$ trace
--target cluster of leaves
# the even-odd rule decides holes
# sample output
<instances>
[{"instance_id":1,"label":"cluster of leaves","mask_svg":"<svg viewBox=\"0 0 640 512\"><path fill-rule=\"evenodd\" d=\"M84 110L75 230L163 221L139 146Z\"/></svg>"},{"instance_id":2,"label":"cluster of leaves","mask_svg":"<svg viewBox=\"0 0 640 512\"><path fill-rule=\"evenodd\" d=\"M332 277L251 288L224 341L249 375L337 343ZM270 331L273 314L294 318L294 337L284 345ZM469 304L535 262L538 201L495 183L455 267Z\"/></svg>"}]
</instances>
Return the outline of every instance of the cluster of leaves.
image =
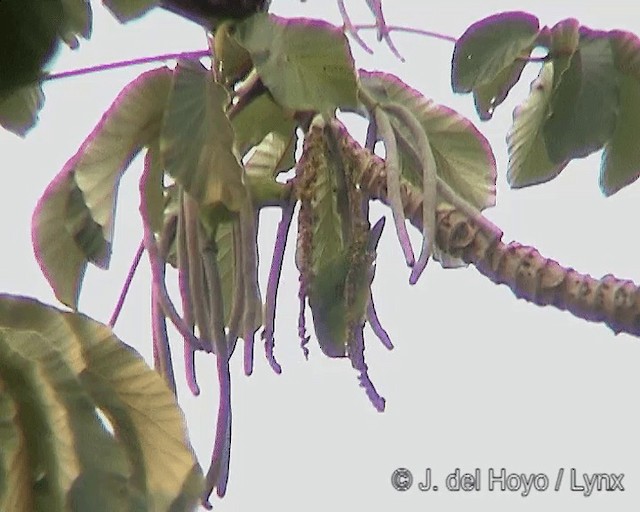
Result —
<instances>
[{"instance_id":1,"label":"cluster of leaves","mask_svg":"<svg viewBox=\"0 0 640 512\"><path fill-rule=\"evenodd\" d=\"M182 415L172 394L157 373L148 368L137 353L115 337L109 328L80 314L63 312L30 299L0 295L0 472L0 509L18 512L80 510L112 511L119 510L190 510L198 500L202 485L202 476L189 445ZM98 415L98 410L109 420L111 428L107 429Z\"/></svg>"},{"instance_id":2,"label":"cluster of leaves","mask_svg":"<svg viewBox=\"0 0 640 512\"><path fill-rule=\"evenodd\" d=\"M212 66L209 70L196 60L180 61L174 69L163 67L142 74L122 91L90 135L45 191L33 215L33 242L39 262L58 299L76 309L82 281L88 263L107 269L111 253L117 189L122 175L136 155L145 149L145 167L140 185L140 210L145 226L144 245L152 266L154 361L171 389L175 388L166 323L168 318L183 336L189 387L198 393L192 354L198 349L216 354L221 402L212 462L207 475L204 502L215 488L220 496L226 491L231 424L229 359L239 337L245 341L245 372L251 374L254 336L261 326L268 358L276 372L281 370L273 355L277 288L288 231L296 202L300 201L297 261L301 274L301 321L299 327L303 348L308 339L304 327L304 304L308 299L320 348L330 357L349 357L375 407L382 411L384 403L367 377L362 330L367 320L389 348L392 344L377 318L370 291L376 243L384 224L369 225L364 170L349 162L349 156L336 149L345 134L334 128L317 131L318 123L331 127L337 110L358 112L371 121L369 146L372 150L378 138L385 144L390 162L387 178L396 226L415 282L431 254L449 266L462 264L438 250L435 241L435 209L445 201L474 213L495 203L495 162L487 142L469 121L432 102L393 76L356 70L344 32L324 22L256 14L240 23L222 23L211 38ZM257 213L266 205L283 208L263 313L257 275ZM415 187L424 192L424 245L416 263L404 226L403 188ZM182 313L173 305L165 284L167 263L178 268ZM295 179L283 184L277 176L293 167L298 127L305 132L305 147Z\"/></svg>"},{"instance_id":3,"label":"cluster of leaves","mask_svg":"<svg viewBox=\"0 0 640 512\"><path fill-rule=\"evenodd\" d=\"M33 242L39 264L59 300L75 311L87 265L108 268L112 250L116 198L121 177L135 157L144 151L144 169L140 184L140 208L144 229L142 247L148 254L152 272L152 325L155 366L167 385L162 392L169 395L176 387L167 328L167 318L183 336L188 385L195 395L199 392L192 355L200 349L216 356L220 395L216 438L202 496L205 505L212 491L224 496L228 479L231 427L229 360L240 338L244 341L245 373L252 371L255 334L262 328L266 355L276 373L282 371L274 356L276 297L290 225L299 203L296 263L300 273L300 314L298 328L304 353L308 355L304 308L309 304L320 349L330 358L349 358L375 408L384 410L384 401L368 377L364 356L363 327L367 321L387 348L393 345L378 320L371 293L376 247L385 219L369 224L372 170L350 150L350 135L337 120L338 111L357 112L370 122L365 146L370 156L381 142L385 148L384 198L390 207L401 248L415 284L431 256L447 268L465 264L437 245L437 213L456 209L472 220L495 203L496 164L489 144L469 120L429 100L392 75L355 69L345 31L358 35L339 0L346 23L342 29L317 20L285 19L259 12L243 20L206 20L215 30L210 37L210 69L195 58L145 72L123 89L89 136L44 192L33 215ZM516 111L508 138L510 155L509 180L514 187L540 183L556 176L571 159L605 148L601 184L609 195L638 177L639 155L633 138L640 115L639 39L625 32L593 32L570 19L540 30L537 18L523 13L505 13L476 23L457 41L452 62L452 85L455 92L473 92L480 118L488 119L518 80L535 47L544 46L548 51L528 99ZM1 380L18 405L0 405L9 419L21 405L17 388L25 368L42 381L31 386L59 392L68 380L91 411L59 407L66 395L48 409L35 429L26 429L25 440L67 411L70 436L78 420L99 427L97 407L111 420L116 436L97 434L106 443L124 442L120 476L132 500L164 500L166 510L188 507L199 488L199 470L187 456L171 489L161 488L147 464L164 462L146 458L134 421L120 410L118 374L142 363L121 345L110 389L92 384L96 366L102 364L93 351L117 344L108 329L72 313L62 313L25 301L8 299L12 312L0 318ZM41 103L42 67L53 53L60 37L72 46L90 33L90 8L85 0L59 0L60 17L44 31L28 70L11 76L0 91L0 124L22 135L35 123ZM274 206L282 208L264 305L257 277L257 229L260 209ZM90 488L73 484L86 466L91 487L105 475L95 471L81 441L73 439L78 472L56 482L60 502L86 499ZM124 22L160 5L195 15L190 1L110 0L104 3ZM43 353L34 354L20 329L4 318L21 318L19 308L27 308L33 319L46 318ZM424 238L416 258L406 229L407 196L419 193L419 223ZM165 283L167 264L177 269L181 308L175 308ZM367 0L378 21L379 37L392 46L378 0ZM59 378L47 369L43 355L52 353L66 373ZM38 452L46 461L45 475L57 474L60 462ZM265 10L269 2L244 2L250 12ZM304 136L302 155L296 163L295 151L300 133ZM296 176L286 183L279 176L295 166ZM56 330L61 317L69 326L63 335ZM189 452L185 439L178 451ZM140 369L135 378L149 378Z\"/></svg>"},{"instance_id":4,"label":"cluster of leaves","mask_svg":"<svg viewBox=\"0 0 640 512\"><path fill-rule=\"evenodd\" d=\"M631 33L615 30L606 32L593 30L572 19L562 20L552 27L540 27L536 16L520 12L512 12L491 16L472 25L456 42L452 63L452 88L456 92L473 94L477 111L481 119L489 119L519 79L526 64L532 60L543 63L537 78L532 82L529 97L514 111L514 123L507 136L509 155L508 181L514 188L538 184L555 178L572 159L583 157L604 148L600 176L600 186L604 194L611 195L640 177L640 150L636 140L640 125L640 39ZM543 58L529 58L536 47L544 48L547 53Z\"/></svg>"}]
</instances>

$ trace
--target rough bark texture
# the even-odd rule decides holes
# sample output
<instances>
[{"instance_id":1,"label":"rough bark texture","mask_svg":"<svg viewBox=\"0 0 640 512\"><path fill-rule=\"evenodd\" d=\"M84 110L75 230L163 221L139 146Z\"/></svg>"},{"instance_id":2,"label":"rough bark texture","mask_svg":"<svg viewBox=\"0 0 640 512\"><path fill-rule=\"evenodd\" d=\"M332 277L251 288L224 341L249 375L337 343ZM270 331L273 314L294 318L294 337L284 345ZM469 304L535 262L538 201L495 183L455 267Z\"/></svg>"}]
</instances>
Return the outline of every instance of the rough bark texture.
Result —
<instances>
[{"instance_id":1,"label":"rough bark texture","mask_svg":"<svg viewBox=\"0 0 640 512\"><path fill-rule=\"evenodd\" d=\"M447 204L442 204L437 213L437 229L436 242L442 250L473 265L484 275L496 283L507 285L517 297L541 306L551 305L570 312L577 317L593 322L603 322L616 333L625 332L636 336L640 336L640 290L634 282L618 278L609 274L597 279L561 265L557 262L541 255L536 249L513 242L506 244L502 241L503 232L484 217L472 218ZM338 126L343 153L353 160L362 173L362 185L372 198L387 203L385 161L361 147L342 126ZM403 186L402 195L406 216L417 229L422 229L422 197L419 191L405 182Z\"/></svg>"}]
</instances>

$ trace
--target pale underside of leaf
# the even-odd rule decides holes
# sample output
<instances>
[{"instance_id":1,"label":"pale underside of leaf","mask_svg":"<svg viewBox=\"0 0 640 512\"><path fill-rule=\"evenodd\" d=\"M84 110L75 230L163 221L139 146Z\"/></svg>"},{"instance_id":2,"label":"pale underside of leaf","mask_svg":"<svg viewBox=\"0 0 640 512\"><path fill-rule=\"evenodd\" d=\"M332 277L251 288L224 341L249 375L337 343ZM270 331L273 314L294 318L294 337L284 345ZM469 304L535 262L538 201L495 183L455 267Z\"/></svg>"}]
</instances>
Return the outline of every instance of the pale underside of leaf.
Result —
<instances>
[{"instance_id":1,"label":"pale underside of leaf","mask_svg":"<svg viewBox=\"0 0 640 512\"><path fill-rule=\"evenodd\" d=\"M122 175L132 160L142 148L157 139L171 84L171 74L168 68L162 67L142 74L123 89L78 151L69 161L67 165L72 165L76 182L81 191L94 221L102 227L105 241L111 244L113 237L113 228L117 189Z\"/></svg>"},{"instance_id":2,"label":"pale underside of leaf","mask_svg":"<svg viewBox=\"0 0 640 512\"><path fill-rule=\"evenodd\" d=\"M84 253L80 249L66 227L67 200L74 185L72 173L60 174L52 181L39 201L34 211L32 222L32 241L36 258L45 277L49 283L58 299L64 304L72 308L77 308L81 284L87 265L87 260Z\"/></svg>"},{"instance_id":3,"label":"pale underside of leaf","mask_svg":"<svg viewBox=\"0 0 640 512\"><path fill-rule=\"evenodd\" d=\"M188 480L199 477L193 471L195 465L194 456L187 440L183 417L173 396L160 376L146 366L143 361L133 350L123 346L113 335L109 329L95 322L67 313L66 318L78 337L85 339L84 356L88 363L87 369L82 374L82 379L113 424L119 436L131 441L124 445L140 479L144 478L149 500L154 504L153 509L159 511L170 510L170 506Z\"/></svg>"},{"instance_id":4,"label":"pale underside of leaf","mask_svg":"<svg viewBox=\"0 0 640 512\"><path fill-rule=\"evenodd\" d=\"M68 502L70 509L110 512L114 510L189 510L195 503L201 490L201 475L187 442L183 419L173 396L159 376L145 365L139 355L115 338L109 328L78 314L60 312L31 299L1 296L0 304L0 392L13 385L13 396L20 409L28 395L29 417L22 409L19 413L29 444L30 478L44 472L46 495L34 488L34 510L58 511L53 493L59 492L58 503ZM102 409L116 430L117 438L111 437L96 415L96 406ZM5 416L0 398L0 437ZM18 388L13 379L15 375L22 375ZM38 419L25 424L24 419L33 417ZM7 373L7 365L13 365L15 369ZM45 466L33 466L39 460ZM43 436L49 429L52 435Z\"/></svg>"},{"instance_id":5,"label":"pale underside of leaf","mask_svg":"<svg viewBox=\"0 0 640 512\"><path fill-rule=\"evenodd\" d=\"M549 114L549 104L553 90L553 79L554 67L552 63L547 63L542 67L538 76L531 84L530 93L527 99L515 109L513 116L513 123L507 134L507 140L509 159L507 179L511 187L518 188L545 182L557 176L567 163L555 164L549 158L542 132L544 124Z\"/></svg>"}]
</instances>

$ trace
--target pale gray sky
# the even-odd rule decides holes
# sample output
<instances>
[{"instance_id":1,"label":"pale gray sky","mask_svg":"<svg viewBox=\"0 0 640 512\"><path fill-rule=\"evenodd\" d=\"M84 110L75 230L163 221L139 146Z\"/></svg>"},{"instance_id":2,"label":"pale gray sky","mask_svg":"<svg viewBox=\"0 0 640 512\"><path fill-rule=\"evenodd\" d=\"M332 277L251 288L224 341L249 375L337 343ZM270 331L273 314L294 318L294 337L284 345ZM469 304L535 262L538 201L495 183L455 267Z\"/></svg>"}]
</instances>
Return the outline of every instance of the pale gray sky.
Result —
<instances>
[{"instance_id":1,"label":"pale gray sky","mask_svg":"<svg viewBox=\"0 0 640 512\"><path fill-rule=\"evenodd\" d=\"M312 340L310 360L305 362L297 337L297 275L293 259L293 237L287 252L277 320L276 352L284 374L274 375L257 344L254 376L244 377L240 357L234 357L232 372L234 424L230 481L226 498L214 504L218 511L268 509L308 511L345 510L457 511L468 508L499 511L558 510L637 510L640 503L640 418L635 407L640 389L640 343L629 335L614 336L606 327L580 321L566 313L518 301L507 288L494 285L472 268L445 271L432 261L417 285L411 287L393 229L387 229L381 240L374 290L378 312L396 347L389 353L368 331L366 357L372 379L387 402L387 412L378 414L366 398L348 361L326 359ZM637 183L605 201L598 188L599 154L571 164L556 181L532 189L511 191L506 184L506 134L514 106L523 99L537 70L533 64L490 122L479 123L470 96L453 96L450 86L451 43L396 33L393 39L407 62L400 63L368 33L375 55L369 56L353 45L358 67L392 72L426 95L469 116L491 141L498 161L498 206L486 213L505 233L504 239L536 246L542 254L597 277L610 273L640 282L640 245L631 226L637 216L639 192ZM75 151L121 88L145 69L140 67L47 83L47 102L38 127L24 140L0 132L0 159L6 181L1 209L4 263L0 268L0 290L56 302L32 256L29 224L34 204L48 182ZM569 16L597 29L620 28L640 33L640 17L632 2L532 1L495 1L418 2L410 0L384 1L387 23L433 30L458 37L470 23L497 11L527 10L549 25ZM94 36L76 52L64 52L55 63L55 71L141 56L204 48L207 43L200 28L162 11L122 27L95 2ZM121 183L114 252L110 272L89 269L81 298L81 310L106 323L141 235L137 194L141 160L136 160ZM194 447L206 469L213 443L217 392L213 361L203 357L197 361L203 395L191 398L183 384L180 393ZM428 466L438 482L457 467L465 471L481 468L483 488L477 493L394 491L389 480L396 467L410 468L419 480ZM141 267L115 332L149 359L151 355L147 263ZM597 492L588 498L569 490L567 477L559 493L552 490L559 467L584 473L624 473L625 492ZM487 491L488 470L504 468L510 473L548 473L552 489L523 497L517 492ZM273 0L273 10L281 15L318 17L340 23L334 0ZM261 222L261 274L264 285L278 212L265 212ZM371 23L364 0L347 1L354 22ZM362 122L353 127L362 136ZM386 210L373 208L376 217Z\"/></svg>"}]
</instances>

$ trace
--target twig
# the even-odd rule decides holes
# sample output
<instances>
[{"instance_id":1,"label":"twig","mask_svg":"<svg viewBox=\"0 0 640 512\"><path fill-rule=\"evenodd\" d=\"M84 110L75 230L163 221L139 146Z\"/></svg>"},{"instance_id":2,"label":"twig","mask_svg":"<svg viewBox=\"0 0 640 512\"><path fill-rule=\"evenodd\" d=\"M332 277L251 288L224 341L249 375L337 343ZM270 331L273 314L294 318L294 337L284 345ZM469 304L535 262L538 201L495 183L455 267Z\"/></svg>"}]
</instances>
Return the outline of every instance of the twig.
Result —
<instances>
[{"instance_id":1,"label":"twig","mask_svg":"<svg viewBox=\"0 0 640 512\"><path fill-rule=\"evenodd\" d=\"M391 25L387 25L385 29L389 32L394 32L392 31L414 34L437 39L454 43L457 43L457 38L436 32L420 29L409 27ZM378 29L378 24L358 24L351 26L356 32L362 30Z\"/></svg>"},{"instance_id":2,"label":"twig","mask_svg":"<svg viewBox=\"0 0 640 512\"><path fill-rule=\"evenodd\" d=\"M49 81L85 75L105 71L134 66L170 60L185 59L197 59L211 56L208 49L188 52L173 53L139 58L109 63L56 73L49 74L44 77L42 81Z\"/></svg>"},{"instance_id":3,"label":"twig","mask_svg":"<svg viewBox=\"0 0 640 512\"><path fill-rule=\"evenodd\" d=\"M266 356L271 366L275 373L280 374L282 370L274 355L275 337L274 333L275 329L275 319L278 289L288 234L292 220L296 202L291 198L282 211L282 217L277 229L276 239L274 248L273 257L268 279L266 294L264 328L261 335L265 342L265 348Z\"/></svg>"},{"instance_id":4,"label":"twig","mask_svg":"<svg viewBox=\"0 0 640 512\"><path fill-rule=\"evenodd\" d=\"M115 326L122 309L131 284L144 251L144 241L141 241L135 255L122 288L120 295L110 319L108 325L112 328Z\"/></svg>"}]
</instances>

